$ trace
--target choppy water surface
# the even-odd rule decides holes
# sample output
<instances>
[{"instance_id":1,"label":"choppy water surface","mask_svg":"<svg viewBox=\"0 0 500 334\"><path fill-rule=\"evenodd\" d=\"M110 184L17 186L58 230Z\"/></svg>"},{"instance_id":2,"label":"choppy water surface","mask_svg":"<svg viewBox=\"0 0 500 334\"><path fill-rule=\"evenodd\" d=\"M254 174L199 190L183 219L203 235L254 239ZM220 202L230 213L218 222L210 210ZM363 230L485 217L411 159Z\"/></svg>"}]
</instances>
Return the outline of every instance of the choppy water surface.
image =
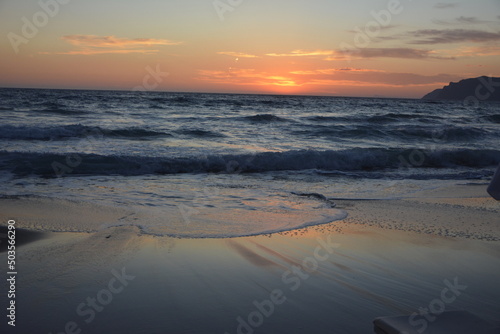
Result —
<instances>
[{"instance_id":1,"label":"choppy water surface","mask_svg":"<svg viewBox=\"0 0 500 334\"><path fill-rule=\"evenodd\" d=\"M0 89L0 163L1 191L4 196L35 196L70 199L130 208L148 213L152 219L140 223L148 232L184 236L233 236L266 233L341 219L346 213L335 209L330 197L370 198L407 196L409 192L449 182L483 182L489 179L500 160L500 103L483 104L477 108L468 108L459 102L432 102L419 100L323 97L140 92Z\"/></svg>"}]
</instances>

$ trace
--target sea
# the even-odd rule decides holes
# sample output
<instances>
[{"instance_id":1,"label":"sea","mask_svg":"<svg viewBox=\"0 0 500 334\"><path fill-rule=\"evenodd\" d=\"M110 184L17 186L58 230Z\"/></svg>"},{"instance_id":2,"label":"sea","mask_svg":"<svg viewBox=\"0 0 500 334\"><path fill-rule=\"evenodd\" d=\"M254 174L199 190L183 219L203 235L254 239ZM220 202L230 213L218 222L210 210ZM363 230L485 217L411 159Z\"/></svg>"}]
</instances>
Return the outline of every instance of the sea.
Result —
<instances>
[{"instance_id":1,"label":"sea","mask_svg":"<svg viewBox=\"0 0 500 334\"><path fill-rule=\"evenodd\" d=\"M500 160L500 104L493 102L471 106L459 101L431 101L412 99L223 94L78 90L20 89L0 88L0 196L10 198L65 201L74 205L91 205L123 209L130 213L116 221L74 225L70 220L64 226L41 222L39 230L88 232L117 225L136 225L145 233L178 237L232 237L265 234L328 223L345 218L350 212L336 208L335 200L394 199L416 196L419 192L452 184L488 184Z\"/></svg>"}]
</instances>

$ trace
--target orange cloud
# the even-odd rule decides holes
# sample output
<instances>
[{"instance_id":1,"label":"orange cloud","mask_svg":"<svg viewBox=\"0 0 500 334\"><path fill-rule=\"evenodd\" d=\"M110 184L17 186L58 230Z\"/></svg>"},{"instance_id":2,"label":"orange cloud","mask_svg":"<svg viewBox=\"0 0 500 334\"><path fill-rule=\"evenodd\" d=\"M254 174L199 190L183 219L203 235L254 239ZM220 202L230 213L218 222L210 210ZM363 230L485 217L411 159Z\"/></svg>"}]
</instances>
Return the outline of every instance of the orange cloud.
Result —
<instances>
[{"instance_id":1,"label":"orange cloud","mask_svg":"<svg viewBox=\"0 0 500 334\"><path fill-rule=\"evenodd\" d=\"M421 83L411 83L405 84L386 82L374 82L359 80L361 81L351 80L345 80L323 79L313 79L308 82L308 85L332 86L336 87L341 86L364 87L411 87L426 86L445 85L449 82L446 81L439 82Z\"/></svg>"},{"instance_id":2,"label":"orange cloud","mask_svg":"<svg viewBox=\"0 0 500 334\"><path fill-rule=\"evenodd\" d=\"M217 54L225 55L233 57L242 58L259 58L259 56L255 55L238 52L217 52Z\"/></svg>"},{"instance_id":3,"label":"orange cloud","mask_svg":"<svg viewBox=\"0 0 500 334\"><path fill-rule=\"evenodd\" d=\"M456 76L447 74L429 75L424 75L412 73L402 73L392 72L363 70L355 71L340 71L336 70L335 73L319 73L315 75L311 75L307 76L307 84L324 85L340 85L363 86L376 86L378 85L396 87L423 86L430 85L445 84L457 78Z\"/></svg>"},{"instance_id":4,"label":"orange cloud","mask_svg":"<svg viewBox=\"0 0 500 334\"><path fill-rule=\"evenodd\" d=\"M336 52L332 50L316 50L312 51L302 50L295 50L290 53L286 53L282 54L272 53L266 54L267 56L278 57L296 57L315 56L327 56L332 55Z\"/></svg>"},{"instance_id":5,"label":"orange cloud","mask_svg":"<svg viewBox=\"0 0 500 334\"><path fill-rule=\"evenodd\" d=\"M67 35L60 38L78 49L65 52L58 52L54 53L46 52L40 52L40 54L54 54L77 55L84 55L107 54L111 53L118 54L137 53L150 54L159 52L159 50L151 49L147 49L147 47L167 45L178 45L183 43L164 39L140 38L131 39L125 38L118 38L114 36L79 35Z\"/></svg>"},{"instance_id":6,"label":"orange cloud","mask_svg":"<svg viewBox=\"0 0 500 334\"><path fill-rule=\"evenodd\" d=\"M467 47L461 48L457 50L450 50L450 54L452 51L460 57L467 57L490 56L500 56L500 46L492 45L488 46L474 47Z\"/></svg>"},{"instance_id":7,"label":"orange cloud","mask_svg":"<svg viewBox=\"0 0 500 334\"><path fill-rule=\"evenodd\" d=\"M159 50L145 49L134 49L112 50L99 50L84 49L80 50L76 50L64 52L39 52L39 54L48 55L58 54L61 55L86 55L107 54L111 53L116 54L124 54L135 53L150 54L154 54L159 52Z\"/></svg>"},{"instance_id":8,"label":"orange cloud","mask_svg":"<svg viewBox=\"0 0 500 334\"><path fill-rule=\"evenodd\" d=\"M67 35L62 37L62 39L74 45L88 47L110 47L114 48L119 47L133 47L140 46L163 45L177 45L182 43L180 42L171 41L163 39L141 38L132 39L122 38L118 38L114 36L107 36L85 35Z\"/></svg>"},{"instance_id":9,"label":"orange cloud","mask_svg":"<svg viewBox=\"0 0 500 334\"><path fill-rule=\"evenodd\" d=\"M307 75L328 74L332 74L336 72L344 71L357 72L377 72L381 73L387 71L381 70L369 69L349 68L336 68L334 69L323 69L304 71L294 71L290 72L291 74L302 75Z\"/></svg>"}]
</instances>

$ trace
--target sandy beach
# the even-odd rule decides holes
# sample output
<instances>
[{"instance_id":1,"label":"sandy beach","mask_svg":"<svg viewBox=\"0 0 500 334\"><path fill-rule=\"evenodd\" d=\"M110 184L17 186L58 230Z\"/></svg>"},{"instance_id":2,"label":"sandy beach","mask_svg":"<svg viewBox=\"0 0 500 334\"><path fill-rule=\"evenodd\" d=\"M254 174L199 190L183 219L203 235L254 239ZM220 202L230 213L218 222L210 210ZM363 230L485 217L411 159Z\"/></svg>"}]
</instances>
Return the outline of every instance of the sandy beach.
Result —
<instances>
[{"instance_id":1,"label":"sandy beach","mask_svg":"<svg viewBox=\"0 0 500 334\"><path fill-rule=\"evenodd\" d=\"M430 191L399 200L337 200L336 205L350 215L344 220L314 227L261 236L219 239L185 239L148 235L136 226L117 226L86 233L66 231L42 233L43 237L17 247L16 326L14 330L1 325L9 333L311 333L373 333L372 320L378 316L409 315L432 304L449 284L459 287L452 302L444 303L446 310L466 310L490 321L498 320L500 291L498 287L500 260L499 204L484 194L485 185L470 185ZM57 227L57 220L93 219L96 227L128 213L96 206L93 210L53 201L51 206L44 202L42 211L39 199L8 198L0 200L2 226L9 219L15 219L17 228L36 230L36 220L51 220ZM418 314L416 319L426 319Z\"/></svg>"}]
</instances>

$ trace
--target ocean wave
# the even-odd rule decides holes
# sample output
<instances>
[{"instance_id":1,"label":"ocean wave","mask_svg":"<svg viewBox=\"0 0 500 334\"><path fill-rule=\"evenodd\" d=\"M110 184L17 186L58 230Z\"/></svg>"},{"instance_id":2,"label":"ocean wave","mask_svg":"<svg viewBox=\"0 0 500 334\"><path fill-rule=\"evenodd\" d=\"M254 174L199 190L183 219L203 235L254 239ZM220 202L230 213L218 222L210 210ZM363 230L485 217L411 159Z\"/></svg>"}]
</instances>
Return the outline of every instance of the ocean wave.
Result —
<instances>
[{"instance_id":1,"label":"ocean wave","mask_svg":"<svg viewBox=\"0 0 500 334\"><path fill-rule=\"evenodd\" d=\"M256 101L257 103L265 106L269 106L278 108L282 108L289 105L289 101L286 100L282 98L276 97L276 99L264 100L260 100L260 99Z\"/></svg>"},{"instance_id":2,"label":"ocean wave","mask_svg":"<svg viewBox=\"0 0 500 334\"><path fill-rule=\"evenodd\" d=\"M399 126L398 124L382 126L374 126L370 124L326 125L303 126L301 129L291 129L289 130L292 135L304 136L312 138L317 137L345 139L343 138L356 139L382 139L396 141L421 139L432 140L436 139L457 142L465 142L498 136L499 132L486 127L468 126L435 126L435 121L430 125Z\"/></svg>"},{"instance_id":3,"label":"ocean wave","mask_svg":"<svg viewBox=\"0 0 500 334\"><path fill-rule=\"evenodd\" d=\"M397 122L403 120L418 120L433 119L433 120L437 119L441 119L443 118L439 116L427 115L424 116L417 114L391 113L386 113L388 114L378 115L372 116L367 119L368 122L382 123L391 122Z\"/></svg>"},{"instance_id":4,"label":"ocean wave","mask_svg":"<svg viewBox=\"0 0 500 334\"><path fill-rule=\"evenodd\" d=\"M327 122L339 122L350 121L354 121L357 119L354 117L334 116L309 116L311 117L307 117L306 120L316 122L322 122L320 123Z\"/></svg>"},{"instance_id":5,"label":"ocean wave","mask_svg":"<svg viewBox=\"0 0 500 334\"><path fill-rule=\"evenodd\" d=\"M247 120L253 122L283 122L288 121L288 119L274 115L270 114L258 114L256 115L243 117L244 120Z\"/></svg>"},{"instance_id":6,"label":"ocean wave","mask_svg":"<svg viewBox=\"0 0 500 334\"><path fill-rule=\"evenodd\" d=\"M57 107L59 108L48 108L37 110L31 110L32 112L39 113L45 113L63 115L72 116L77 115L88 114L88 112L87 111L71 109L67 108L61 108Z\"/></svg>"},{"instance_id":7,"label":"ocean wave","mask_svg":"<svg viewBox=\"0 0 500 334\"><path fill-rule=\"evenodd\" d=\"M152 137L172 137L172 135L168 133L159 131L149 130L137 127L130 127L132 128L116 129L111 130L107 129L101 129L103 133L107 136L113 136L126 138L131 139L142 139Z\"/></svg>"},{"instance_id":8,"label":"ocean wave","mask_svg":"<svg viewBox=\"0 0 500 334\"><path fill-rule=\"evenodd\" d=\"M359 106L363 107L367 107L371 108L375 107L376 108L383 109L390 106L390 104L386 102L382 102L374 100L372 100L368 103L362 102L359 103ZM361 100L359 101L364 101L362 100Z\"/></svg>"},{"instance_id":9,"label":"ocean wave","mask_svg":"<svg viewBox=\"0 0 500 334\"><path fill-rule=\"evenodd\" d=\"M495 115L483 116L482 119L488 122L500 124L500 114L493 114Z\"/></svg>"},{"instance_id":10,"label":"ocean wave","mask_svg":"<svg viewBox=\"0 0 500 334\"><path fill-rule=\"evenodd\" d=\"M327 138L333 138L344 139L342 138L356 139L373 138L388 137L391 133L383 128L377 128L367 125L363 126L341 125L326 126L322 125L316 125L305 129L293 130L289 131L294 135L304 136L310 138L322 137Z\"/></svg>"},{"instance_id":11,"label":"ocean wave","mask_svg":"<svg viewBox=\"0 0 500 334\"><path fill-rule=\"evenodd\" d=\"M190 96L169 96L167 97L152 97L148 99L152 102L165 104L169 105L182 105L191 104L197 102L197 98Z\"/></svg>"},{"instance_id":12,"label":"ocean wave","mask_svg":"<svg viewBox=\"0 0 500 334\"><path fill-rule=\"evenodd\" d=\"M71 170L71 175L125 175L123 176L154 174L202 173L249 173L279 171L295 171L310 170L369 173L402 168L416 169L421 168L455 168L459 167L482 168L496 167L500 162L500 150L474 150L470 149L452 150L365 149L359 148L336 151L322 151L308 150L277 152L269 152L253 154L198 156L177 158L167 157L125 156L107 156L92 154L56 154L0 151L0 164L3 170L9 171L17 175L28 175L32 174L48 177L55 176L54 162L59 166L69 159L73 161L79 161L78 165L65 170ZM417 161L413 165L409 161ZM417 160L414 155L419 155Z\"/></svg>"},{"instance_id":13,"label":"ocean wave","mask_svg":"<svg viewBox=\"0 0 500 334\"><path fill-rule=\"evenodd\" d=\"M94 127L77 124L69 125L46 127L38 127L22 126L4 125L0 126L0 139L21 140L37 140L42 141L57 140L61 140L73 138L82 138L90 136L95 137L119 137L138 140L152 137L167 136L171 136L170 134L136 127L119 129L106 129L98 127Z\"/></svg>"},{"instance_id":14,"label":"ocean wave","mask_svg":"<svg viewBox=\"0 0 500 334\"><path fill-rule=\"evenodd\" d=\"M49 102L48 106L38 104L34 105L16 106L9 107L7 106L0 106L0 111L13 111L29 113L42 114L54 114L66 116L71 116L87 114L89 113L88 111L69 108L58 104L50 103Z\"/></svg>"},{"instance_id":15,"label":"ocean wave","mask_svg":"<svg viewBox=\"0 0 500 334\"><path fill-rule=\"evenodd\" d=\"M188 135L193 137L210 138L220 138L227 137L223 134L207 130L199 129L191 129L187 128L189 129L181 129L174 131L179 134Z\"/></svg>"},{"instance_id":16,"label":"ocean wave","mask_svg":"<svg viewBox=\"0 0 500 334\"><path fill-rule=\"evenodd\" d=\"M491 131L484 128L475 127L469 126L470 127L456 126L450 126L438 128L433 127L415 126L410 127L400 128L390 132L398 135L399 138L403 138L407 136L423 138L441 138L447 140L452 140L458 142L462 142L483 137L491 134Z\"/></svg>"}]
</instances>

